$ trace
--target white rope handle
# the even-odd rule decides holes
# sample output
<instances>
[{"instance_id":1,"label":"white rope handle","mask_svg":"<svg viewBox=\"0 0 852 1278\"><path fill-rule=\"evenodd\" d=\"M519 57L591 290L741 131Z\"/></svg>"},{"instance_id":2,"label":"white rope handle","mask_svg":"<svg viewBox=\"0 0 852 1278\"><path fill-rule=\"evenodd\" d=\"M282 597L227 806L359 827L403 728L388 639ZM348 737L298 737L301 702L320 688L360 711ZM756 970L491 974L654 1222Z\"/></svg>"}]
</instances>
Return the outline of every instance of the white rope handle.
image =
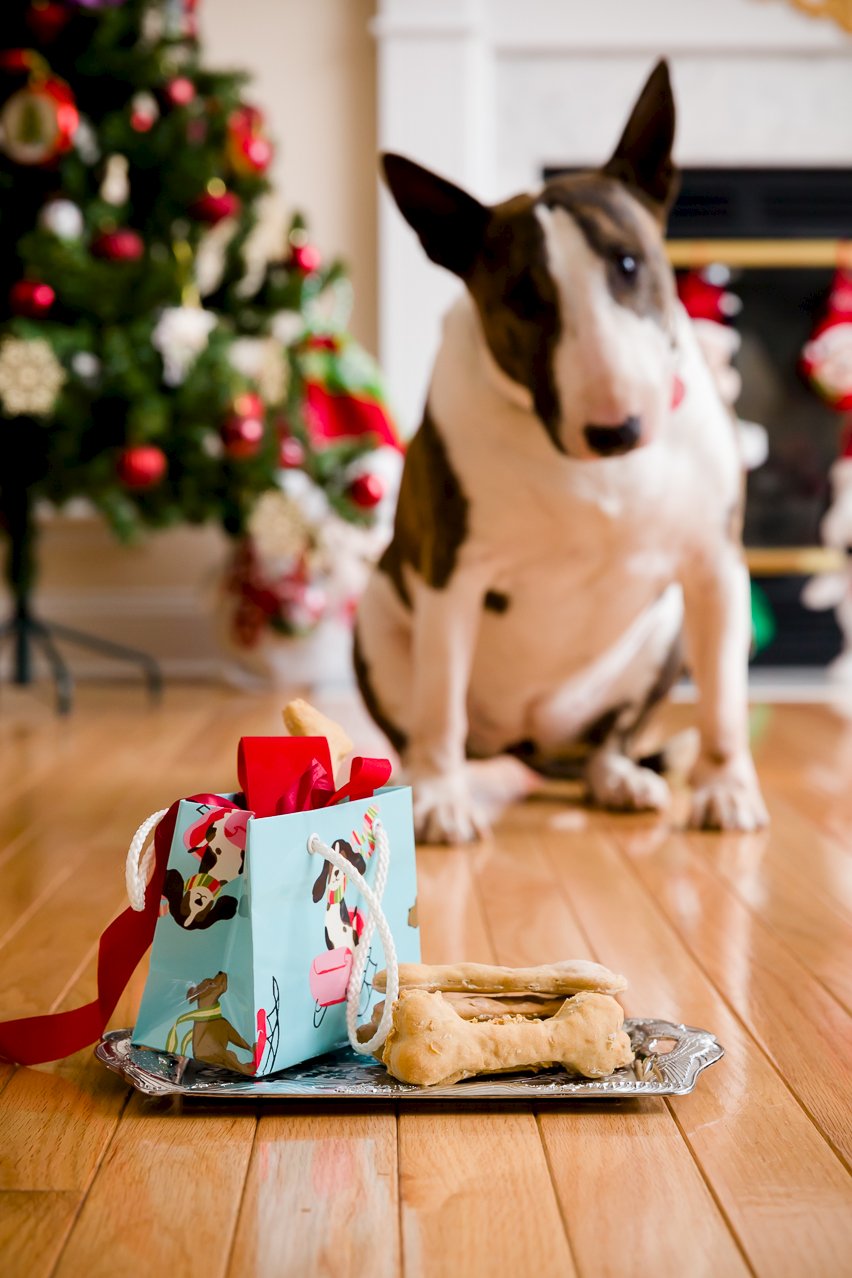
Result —
<instances>
[{"instance_id":1,"label":"white rope handle","mask_svg":"<svg viewBox=\"0 0 852 1278\"><path fill-rule=\"evenodd\" d=\"M145 903L145 894L155 855L155 848L153 842L146 846L153 830L168 812L168 808L152 814L142 822L132 839L128 850L125 867L125 877L127 893L131 907L134 911L143 912Z\"/></svg>"},{"instance_id":2,"label":"white rope handle","mask_svg":"<svg viewBox=\"0 0 852 1278\"><path fill-rule=\"evenodd\" d=\"M348 986L346 1020L349 1042L356 1052L363 1055L371 1055L384 1044L391 1027L394 1004L398 995L399 984L398 963L393 937L381 906L381 901L387 881L390 852L387 835L382 822L377 818L372 826L377 846L377 866L375 886L371 888L362 875L343 855L327 845L314 833L309 837L307 845L309 853L321 856L355 883L358 887L368 908L368 918L357 946ZM375 928L379 932L384 950L387 975L387 984L382 1015L374 1033L365 1043L357 1039L357 1020L362 980L369 953L369 946Z\"/></svg>"}]
</instances>

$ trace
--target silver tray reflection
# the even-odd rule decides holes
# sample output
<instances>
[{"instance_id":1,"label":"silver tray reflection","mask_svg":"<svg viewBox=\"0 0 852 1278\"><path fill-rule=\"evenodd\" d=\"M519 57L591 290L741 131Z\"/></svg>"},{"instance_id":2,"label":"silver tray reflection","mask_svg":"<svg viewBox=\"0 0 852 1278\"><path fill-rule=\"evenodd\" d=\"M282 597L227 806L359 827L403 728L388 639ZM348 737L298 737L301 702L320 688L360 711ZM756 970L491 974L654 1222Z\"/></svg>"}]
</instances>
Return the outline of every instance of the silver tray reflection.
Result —
<instances>
[{"instance_id":1,"label":"silver tray reflection","mask_svg":"<svg viewBox=\"0 0 852 1278\"><path fill-rule=\"evenodd\" d=\"M649 1096L682 1095L691 1092L701 1071L721 1058L724 1050L710 1032L661 1020L628 1019L624 1022L637 1057L632 1065L600 1080L581 1079L558 1069L533 1074L471 1079L450 1086L426 1088L403 1084L388 1076L383 1067L345 1048L257 1080L191 1062L187 1064L166 1053L132 1046L130 1029L108 1033L94 1050L97 1058L144 1094L255 1100L266 1099L310 1101L351 1100L367 1101L452 1100L457 1102L490 1100L511 1101L549 1101L583 1099L627 1099Z\"/></svg>"}]
</instances>

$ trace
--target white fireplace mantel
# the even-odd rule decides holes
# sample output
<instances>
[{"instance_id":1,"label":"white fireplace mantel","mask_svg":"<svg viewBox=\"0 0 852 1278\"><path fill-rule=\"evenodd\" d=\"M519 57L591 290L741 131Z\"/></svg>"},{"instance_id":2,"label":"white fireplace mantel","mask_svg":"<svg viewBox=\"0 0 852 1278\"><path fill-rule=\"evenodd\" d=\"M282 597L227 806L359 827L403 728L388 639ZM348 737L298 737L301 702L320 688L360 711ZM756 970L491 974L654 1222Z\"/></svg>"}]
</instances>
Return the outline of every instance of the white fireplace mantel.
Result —
<instances>
[{"instance_id":1,"label":"white fireplace mantel","mask_svg":"<svg viewBox=\"0 0 852 1278\"><path fill-rule=\"evenodd\" d=\"M544 165L597 163L613 146L631 103L656 57L670 58L679 112L677 157L682 164L845 165L852 163L852 40L830 22L806 17L781 0L490 0L380 0L372 28L378 45L379 149L399 151L442 173L488 201L537 186ZM443 313L459 286L450 276L427 261L414 237L383 191L380 206L380 350L394 404L406 434L418 423Z\"/></svg>"}]
</instances>

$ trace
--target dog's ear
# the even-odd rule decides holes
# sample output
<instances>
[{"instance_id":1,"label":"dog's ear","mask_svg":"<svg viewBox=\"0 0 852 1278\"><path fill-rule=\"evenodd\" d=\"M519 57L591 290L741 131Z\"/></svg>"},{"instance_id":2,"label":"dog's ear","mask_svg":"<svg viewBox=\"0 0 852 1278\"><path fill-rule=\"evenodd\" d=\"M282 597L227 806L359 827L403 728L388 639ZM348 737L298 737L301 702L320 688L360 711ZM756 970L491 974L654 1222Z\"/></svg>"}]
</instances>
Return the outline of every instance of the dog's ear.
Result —
<instances>
[{"instance_id":1,"label":"dog's ear","mask_svg":"<svg viewBox=\"0 0 852 1278\"><path fill-rule=\"evenodd\" d=\"M313 887L312 894L312 899L315 903L319 902L322 898L326 889L331 869L330 862L326 861Z\"/></svg>"},{"instance_id":2,"label":"dog's ear","mask_svg":"<svg viewBox=\"0 0 852 1278\"><path fill-rule=\"evenodd\" d=\"M163 885L162 895L167 899L170 913L176 921L181 922L185 915L182 910L182 906L185 888L183 878L176 869L171 869L166 872Z\"/></svg>"},{"instance_id":3,"label":"dog's ear","mask_svg":"<svg viewBox=\"0 0 852 1278\"><path fill-rule=\"evenodd\" d=\"M679 178L671 157L675 128L675 108L667 61L661 60L656 65L640 94L613 154L602 171L634 188L650 202L653 211L660 221L664 222L677 193Z\"/></svg>"},{"instance_id":4,"label":"dog's ear","mask_svg":"<svg viewBox=\"0 0 852 1278\"><path fill-rule=\"evenodd\" d=\"M464 279L469 275L479 252L490 216L488 209L460 188L403 156L387 152L382 157L382 166L387 184L402 214L416 232L428 256L435 262Z\"/></svg>"}]
</instances>

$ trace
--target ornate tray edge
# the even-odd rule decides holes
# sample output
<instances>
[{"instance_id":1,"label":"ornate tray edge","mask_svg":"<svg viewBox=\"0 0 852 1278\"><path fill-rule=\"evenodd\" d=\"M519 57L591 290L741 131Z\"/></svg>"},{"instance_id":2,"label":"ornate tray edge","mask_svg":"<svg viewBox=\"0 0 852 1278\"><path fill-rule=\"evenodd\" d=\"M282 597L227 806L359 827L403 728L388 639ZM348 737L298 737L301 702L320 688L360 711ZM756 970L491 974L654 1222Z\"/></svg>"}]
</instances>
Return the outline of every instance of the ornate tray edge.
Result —
<instances>
[{"instance_id":1,"label":"ornate tray edge","mask_svg":"<svg viewBox=\"0 0 852 1278\"><path fill-rule=\"evenodd\" d=\"M199 1077L184 1083L174 1059L157 1052L131 1047L131 1029L110 1031L95 1048L95 1057L145 1095L238 1100L282 1100L312 1103L336 1101L381 1102L447 1100L460 1102L490 1100L509 1102L623 1099L688 1094L694 1089L700 1072L723 1057L724 1049L709 1031L666 1021L634 1018L624 1021L638 1056L632 1067L601 1080L582 1080L551 1072L540 1075L517 1075L506 1081L495 1077L469 1080L449 1087L424 1088L401 1084L387 1077L378 1066L370 1066L354 1056L341 1062L328 1057L283 1071L281 1075L255 1080L224 1076L212 1070L199 1070ZM656 1055L653 1044L659 1039L674 1039L677 1045L664 1055ZM346 1082L348 1071L355 1071L355 1081ZM150 1056L152 1069L143 1063Z\"/></svg>"}]
</instances>

